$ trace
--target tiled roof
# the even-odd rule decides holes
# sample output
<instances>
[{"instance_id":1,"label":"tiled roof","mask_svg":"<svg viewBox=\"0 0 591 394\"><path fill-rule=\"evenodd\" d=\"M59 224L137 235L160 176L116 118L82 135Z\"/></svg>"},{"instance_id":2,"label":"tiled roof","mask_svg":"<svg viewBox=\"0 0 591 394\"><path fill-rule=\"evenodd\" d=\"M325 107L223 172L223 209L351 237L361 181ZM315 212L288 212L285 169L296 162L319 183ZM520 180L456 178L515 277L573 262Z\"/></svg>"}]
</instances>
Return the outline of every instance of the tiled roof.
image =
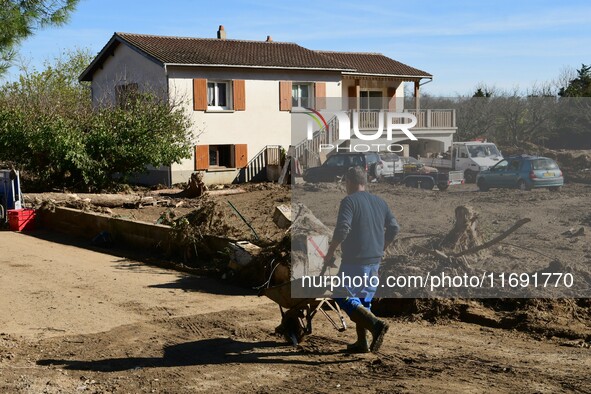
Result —
<instances>
[{"instance_id":1,"label":"tiled roof","mask_svg":"<svg viewBox=\"0 0 591 394\"><path fill-rule=\"evenodd\" d=\"M429 73L411 67L380 54L318 51L310 50L294 43L204 38L195 38L124 33L115 33L99 54L82 74L79 80L90 81L95 70L113 50L115 46L123 42L137 49L161 64L197 66L225 66L290 69L335 70L344 73L415 77L432 77Z\"/></svg>"},{"instance_id":2,"label":"tiled roof","mask_svg":"<svg viewBox=\"0 0 591 394\"><path fill-rule=\"evenodd\" d=\"M241 66L297 68L332 69L341 70L350 68L334 58L328 58L294 43L221 39L193 38L143 35L124 33L116 33L119 37L165 64L210 65L236 65Z\"/></svg>"},{"instance_id":3,"label":"tiled roof","mask_svg":"<svg viewBox=\"0 0 591 394\"><path fill-rule=\"evenodd\" d=\"M342 62L351 68L355 69L355 73L361 74L382 75L417 77L432 77L432 75L422 70L409 66L378 53L343 52L329 51L315 51L318 53Z\"/></svg>"}]
</instances>

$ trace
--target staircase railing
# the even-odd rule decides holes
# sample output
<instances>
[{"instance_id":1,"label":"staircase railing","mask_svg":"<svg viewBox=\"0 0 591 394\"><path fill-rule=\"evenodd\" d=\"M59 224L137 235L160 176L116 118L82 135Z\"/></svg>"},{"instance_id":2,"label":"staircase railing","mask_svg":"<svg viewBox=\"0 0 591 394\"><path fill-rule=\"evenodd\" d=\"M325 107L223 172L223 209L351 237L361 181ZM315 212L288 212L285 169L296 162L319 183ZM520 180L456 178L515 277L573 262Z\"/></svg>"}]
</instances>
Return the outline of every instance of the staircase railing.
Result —
<instances>
[{"instance_id":1,"label":"staircase railing","mask_svg":"<svg viewBox=\"0 0 591 394\"><path fill-rule=\"evenodd\" d=\"M262 149L248 162L246 166L240 170L235 180L236 183L255 182L267 181L267 165L280 165L281 151L281 146L277 145L267 145Z\"/></svg>"},{"instance_id":2,"label":"staircase railing","mask_svg":"<svg viewBox=\"0 0 591 394\"><path fill-rule=\"evenodd\" d=\"M331 144L335 146L343 142L339 140L339 123L337 117L333 116L327 123L328 127L324 126L317 131L313 133L312 139L305 139L295 145L295 157L300 161L300 165L304 168L308 168L311 164L316 165L320 164L320 159L319 154L321 145Z\"/></svg>"}]
</instances>

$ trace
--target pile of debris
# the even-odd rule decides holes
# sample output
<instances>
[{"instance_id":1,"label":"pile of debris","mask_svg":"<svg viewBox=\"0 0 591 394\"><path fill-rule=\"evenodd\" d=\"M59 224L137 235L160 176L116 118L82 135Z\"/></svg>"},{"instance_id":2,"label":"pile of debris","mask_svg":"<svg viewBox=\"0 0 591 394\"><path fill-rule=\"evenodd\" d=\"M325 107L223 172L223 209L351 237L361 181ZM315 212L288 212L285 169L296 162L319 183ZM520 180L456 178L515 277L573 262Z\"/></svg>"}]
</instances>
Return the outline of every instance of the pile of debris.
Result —
<instances>
[{"instance_id":1,"label":"pile of debris","mask_svg":"<svg viewBox=\"0 0 591 394\"><path fill-rule=\"evenodd\" d=\"M303 275L319 275L322 269L324 252L328 249L328 244L332 231L327 227L303 204L295 204L291 209L286 206L277 207L274 217L275 224L282 228L287 227L284 235L280 241L259 249L254 256L245 263L237 263L238 257L233 250L230 266L233 270L232 276L240 280L241 285L247 284L253 287L272 286L283 284Z\"/></svg>"},{"instance_id":2,"label":"pile of debris","mask_svg":"<svg viewBox=\"0 0 591 394\"><path fill-rule=\"evenodd\" d=\"M42 194L28 194L24 196L26 203L35 208L48 209L52 209L57 206L77 209L85 211L112 214L112 208L140 209L148 207L156 207L177 208L185 203L182 201L175 201L169 198L163 197L145 196L133 194L86 194L82 198L78 194L70 193L44 193Z\"/></svg>"},{"instance_id":3,"label":"pile of debris","mask_svg":"<svg viewBox=\"0 0 591 394\"><path fill-rule=\"evenodd\" d=\"M583 183L591 183L591 155L586 151L553 150L537 145L529 143L524 143L523 146L515 147L502 147L504 155L519 154L525 153L534 155L538 155L550 158L556 160L567 181Z\"/></svg>"}]
</instances>

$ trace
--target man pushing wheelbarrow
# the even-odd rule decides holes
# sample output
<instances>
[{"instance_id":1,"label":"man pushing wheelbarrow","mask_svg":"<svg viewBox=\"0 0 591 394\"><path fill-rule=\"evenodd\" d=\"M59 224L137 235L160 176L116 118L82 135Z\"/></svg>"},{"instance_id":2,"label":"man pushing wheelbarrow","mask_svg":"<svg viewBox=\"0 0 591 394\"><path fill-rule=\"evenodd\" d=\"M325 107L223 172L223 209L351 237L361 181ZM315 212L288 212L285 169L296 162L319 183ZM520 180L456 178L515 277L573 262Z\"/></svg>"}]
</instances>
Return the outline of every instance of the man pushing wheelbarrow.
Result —
<instances>
[{"instance_id":1,"label":"man pushing wheelbarrow","mask_svg":"<svg viewBox=\"0 0 591 394\"><path fill-rule=\"evenodd\" d=\"M324 259L325 267L334 266L334 255L337 248L341 246L341 263L338 276L366 278L377 277L380 263L385 250L398 234L400 227L393 214L384 200L366 191L367 175L360 167L351 167L345 175L347 195L340 203L337 221L332 240ZM351 279L350 284L335 290L332 297L356 325L357 341L347 347L347 351L359 353L377 352L389 327L386 322L376 317L371 311L371 301L377 289L370 283L377 283L371 280L356 281ZM366 330L372 334L371 346L367 343ZM352 286L358 282L362 282L361 286Z\"/></svg>"}]
</instances>

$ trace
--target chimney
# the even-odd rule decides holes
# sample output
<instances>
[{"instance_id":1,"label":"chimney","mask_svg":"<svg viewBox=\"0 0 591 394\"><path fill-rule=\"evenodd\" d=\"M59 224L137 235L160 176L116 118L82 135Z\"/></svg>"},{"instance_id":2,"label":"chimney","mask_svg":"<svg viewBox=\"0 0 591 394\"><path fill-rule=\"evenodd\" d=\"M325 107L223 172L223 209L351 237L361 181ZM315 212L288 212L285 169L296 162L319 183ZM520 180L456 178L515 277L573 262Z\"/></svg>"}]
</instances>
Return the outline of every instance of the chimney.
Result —
<instances>
[{"instance_id":1,"label":"chimney","mask_svg":"<svg viewBox=\"0 0 591 394\"><path fill-rule=\"evenodd\" d=\"M269 34L266 39L266 42L272 42L273 41L271 36Z\"/></svg>"},{"instance_id":2,"label":"chimney","mask_svg":"<svg viewBox=\"0 0 591 394\"><path fill-rule=\"evenodd\" d=\"M223 25L220 25L218 30L217 33L217 38L222 40L226 40L226 32Z\"/></svg>"}]
</instances>

